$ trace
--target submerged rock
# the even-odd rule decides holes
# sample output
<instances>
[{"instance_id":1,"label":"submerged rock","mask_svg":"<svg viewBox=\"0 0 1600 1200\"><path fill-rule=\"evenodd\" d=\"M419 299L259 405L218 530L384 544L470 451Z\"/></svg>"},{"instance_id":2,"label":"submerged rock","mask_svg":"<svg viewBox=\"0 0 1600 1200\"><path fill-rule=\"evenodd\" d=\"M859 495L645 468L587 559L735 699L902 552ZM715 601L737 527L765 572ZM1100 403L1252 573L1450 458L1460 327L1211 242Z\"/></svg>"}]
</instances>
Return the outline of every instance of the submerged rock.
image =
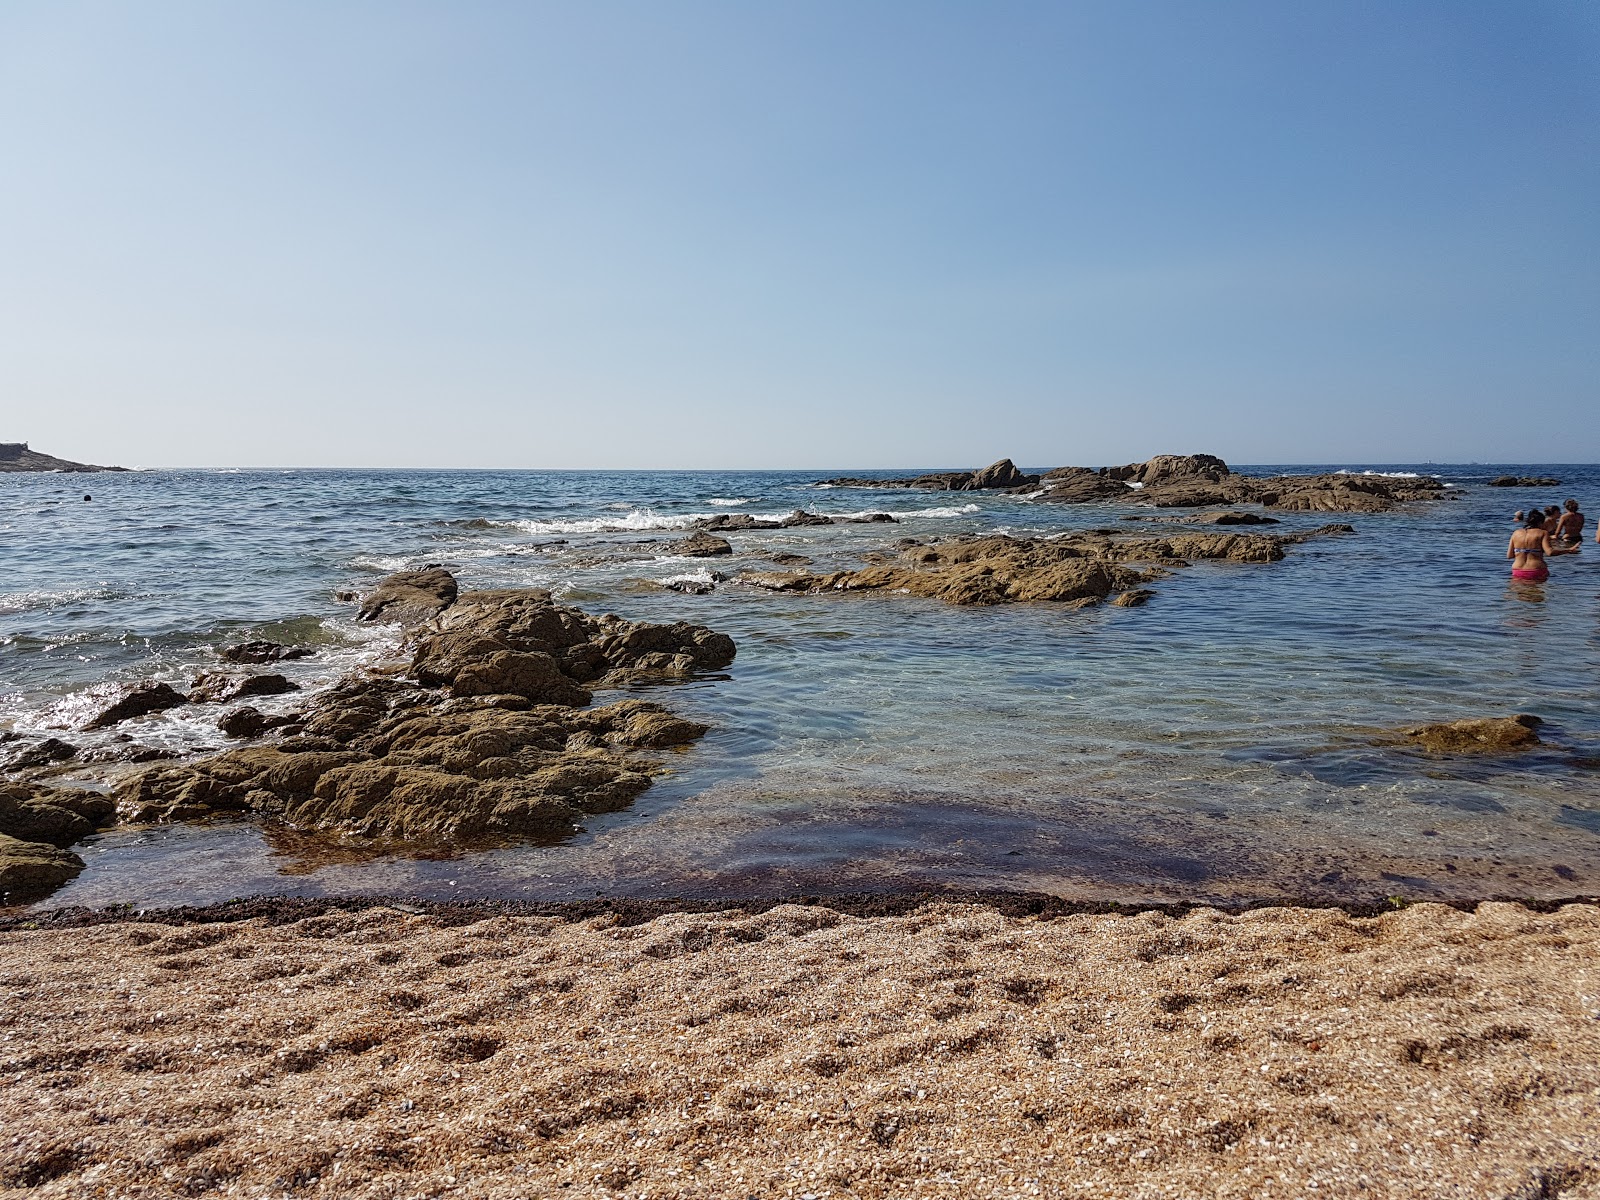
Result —
<instances>
[{"instance_id":1,"label":"submerged rock","mask_svg":"<svg viewBox=\"0 0 1600 1200\"><path fill-rule=\"evenodd\" d=\"M110 727L122 721L190 703L188 697L164 683L146 683L128 691L117 701L102 711L83 727L86 732Z\"/></svg>"},{"instance_id":2,"label":"submerged rock","mask_svg":"<svg viewBox=\"0 0 1600 1200\"><path fill-rule=\"evenodd\" d=\"M397 623L408 625L420 623L436 616L456 600L459 586L453 575L439 566L419 570L394 573L386 577L370 592L363 597L358 612L358 619L365 621Z\"/></svg>"},{"instance_id":3,"label":"submerged rock","mask_svg":"<svg viewBox=\"0 0 1600 1200\"><path fill-rule=\"evenodd\" d=\"M1448 723L1436 723L1405 730L1405 737L1431 751L1447 753L1508 753L1530 749L1542 744L1542 740L1535 731L1543 723L1542 719L1531 714L1518 714L1510 717L1494 718L1470 718Z\"/></svg>"},{"instance_id":4,"label":"submerged rock","mask_svg":"<svg viewBox=\"0 0 1600 1200\"><path fill-rule=\"evenodd\" d=\"M224 660L241 664L258 664L311 657L315 651L306 647L289 647L272 641L256 640L226 647L218 652Z\"/></svg>"}]
</instances>

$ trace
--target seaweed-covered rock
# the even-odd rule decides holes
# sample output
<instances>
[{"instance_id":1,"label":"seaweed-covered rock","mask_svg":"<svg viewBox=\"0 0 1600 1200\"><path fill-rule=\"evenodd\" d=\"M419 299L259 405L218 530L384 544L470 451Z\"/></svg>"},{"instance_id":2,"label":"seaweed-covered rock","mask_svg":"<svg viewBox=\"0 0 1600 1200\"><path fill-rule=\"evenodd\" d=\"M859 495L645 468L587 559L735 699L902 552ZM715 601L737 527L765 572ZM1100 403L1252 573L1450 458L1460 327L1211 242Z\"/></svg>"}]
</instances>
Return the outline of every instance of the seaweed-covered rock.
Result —
<instances>
[{"instance_id":1,"label":"seaweed-covered rock","mask_svg":"<svg viewBox=\"0 0 1600 1200\"><path fill-rule=\"evenodd\" d=\"M129 690L114 703L103 710L84 726L85 732L106 728L126 720L189 703L188 697L164 683L145 683Z\"/></svg>"},{"instance_id":2,"label":"seaweed-covered rock","mask_svg":"<svg viewBox=\"0 0 1600 1200\"><path fill-rule=\"evenodd\" d=\"M623 807L648 787L659 765L632 752L687 744L705 733L706 726L676 717L657 705L631 699L593 710L546 704L524 710L506 709L484 698L400 708L349 739L340 750L319 752L267 747L234 750L200 762L156 768L125 785L117 795L124 817L134 821L175 820L243 809L303 828L335 830L372 837L418 840L451 840L492 835L522 835L566 830L582 815Z\"/></svg>"},{"instance_id":3,"label":"seaweed-covered rock","mask_svg":"<svg viewBox=\"0 0 1600 1200\"><path fill-rule=\"evenodd\" d=\"M267 718L247 707L223 718L235 736L254 736L280 719L294 723L295 732L273 745L241 748L198 761L157 767L125 781L117 793L118 808L129 821L165 821L243 810L308 829L327 829L379 838L442 840L566 831L581 815L623 807L648 786L662 766L639 752L684 745L705 734L706 727L638 699L590 709L591 691L579 681L674 677L726 666L735 656L731 638L692 624L654 625L589 614L554 603L546 590L459 593L427 626L411 630L411 679L351 676L313 699L293 718Z\"/></svg>"},{"instance_id":4,"label":"seaweed-covered rock","mask_svg":"<svg viewBox=\"0 0 1600 1200\"><path fill-rule=\"evenodd\" d=\"M28 783L0 783L0 833L27 842L42 842L64 848L85 837L113 815L114 807L110 799L93 792L54 788Z\"/></svg>"},{"instance_id":5,"label":"seaweed-covered rock","mask_svg":"<svg viewBox=\"0 0 1600 1200\"><path fill-rule=\"evenodd\" d=\"M1510 753L1531 749L1543 743L1536 730L1543 723L1541 718L1530 714L1518 714L1510 717L1492 718L1470 718L1447 723L1434 723L1406 730L1404 736L1430 751L1445 753L1470 753L1487 754Z\"/></svg>"},{"instance_id":6,"label":"seaweed-covered rock","mask_svg":"<svg viewBox=\"0 0 1600 1200\"><path fill-rule=\"evenodd\" d=\"M20 903L46 896L81 873L86 865L76 853L49 844L22 840L0 833L0 904Z\"/></svg>"}]
</instances>

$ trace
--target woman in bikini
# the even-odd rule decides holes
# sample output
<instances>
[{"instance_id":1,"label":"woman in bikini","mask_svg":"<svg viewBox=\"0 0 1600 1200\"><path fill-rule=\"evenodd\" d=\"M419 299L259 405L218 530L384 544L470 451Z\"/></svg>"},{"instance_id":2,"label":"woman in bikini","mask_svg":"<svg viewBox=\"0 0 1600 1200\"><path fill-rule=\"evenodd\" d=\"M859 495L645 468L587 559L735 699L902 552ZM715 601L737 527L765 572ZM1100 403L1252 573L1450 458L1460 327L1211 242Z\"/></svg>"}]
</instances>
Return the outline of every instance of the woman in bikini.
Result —
<instances>
[{"instance_id":1,"label":"woman in bikini","mask_svg":"<svg viewBox=\"0 0 1600 1200\"><path fill-rule=\"evenodd\" d=\"M1519 582L1542 583L1550 576L1545 560L1546 555L1554 552L1549 531L1544 524L1544 515L1535 508L1528 512L1524 528L1511 534L1506 557L1513 560L1512 579Z\"/></svg>"}]
</instances>

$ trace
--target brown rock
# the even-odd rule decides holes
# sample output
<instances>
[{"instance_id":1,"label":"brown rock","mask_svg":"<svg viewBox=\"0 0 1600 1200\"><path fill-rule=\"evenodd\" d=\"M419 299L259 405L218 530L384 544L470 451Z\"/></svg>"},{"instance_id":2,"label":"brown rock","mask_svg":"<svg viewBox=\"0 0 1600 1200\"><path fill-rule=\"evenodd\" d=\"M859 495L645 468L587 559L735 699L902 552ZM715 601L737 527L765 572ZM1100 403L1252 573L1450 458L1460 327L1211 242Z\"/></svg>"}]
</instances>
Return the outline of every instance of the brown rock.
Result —
<instances>
[{"instance_id":1,"label":"brown rock","mask_svg":"<svg viewBox=\"0 0 1600 1200\"><path fill-rule=\"evenodd\" d=\"M43 897L77 876L85 867L83 860L71 851L44 843L22 840L0 833L0 904L16 904Z\"/></svg>"},{"instance_id":2,"label":"brown rock","mask_svg":"<svg viewBox=\"0 0 1600 1200\"><path fill-rule=\"evenodd\" d=\"M1543 743L1535 731L1543 723L1540 717L1529 714L1520 714L1509 717L1497 718L1471 718L1448 723L1430 724L1404 731L1406 737L1431 751L1445 753L1509 753L1530 749Z\"/></svg>"},{"instance_id":3,"label":"brown rock","mask_svg":"<svg viewBox=\"0 0 1600 1200\"><path fill-rule=\"evenodd\" d=\"M1010 459L1006 458L976 472L967 486L967 490L982 490L1024 487L1039 483L1039 475L1027 476L1017 468Z\"/></svg>"},{"instance_id":4,"label":"brown rock","mask_svg":"<svg viewBox=\"0 0 1600 1200\"><path fill-rule=\"evenodd\" d=\"M14 771L43 766L73 758L78 752L78 748L55 737L49 737L15 754L7 763L5 769Z\"/></svg>"},{"instance_id":5,"label":"brown rock","mask_svg":"<svg viewBox=\"0 0 1600 1200\"><path fill-rule=\"evenodd\" d=\"M257 664L310 657L315 651L305 647L288 647L276 642L257 640L226 647L218 652L221 658L231 662L243 664Z\"/></svg>"},{"instance_id":6,"label":"brown rock","mask_svg":"<svg viewBox=\"0 0 1600 1200\"><path fill-rule=\"evenodd\" d=\"M1068 468L1045 475L1040 484L1046 491L1038 500L1051 503L1084 503L1099 500L1115 500L1130 501L1135 493L1124 482L1087 468Z\"/></svg>"},{"instance_id":7,"label":"brown rock","mask_svg":"<svg viewBox=\"0 0 1600 1200\"><path fill-rule=\"evenodd\" d=\"M111 800L94 793L13 782L0 784L0 833L28 842L43 842L64 848L82 839L113 814Z\"/></svg>"},{"instance_id":8,"label":"brown rock","mask_svg":"<svg viewBox=\"0 0 1600 1200\"><path fill-rule=\"evenodd\" d=\"M701 529L689 537L669 543L667 549L673 554L691 557L711 557L733 554L733 546L725 539L713 535Z\"/></svg>"},{"instance_id":9,"label":"brown rock","mask_svg":"<svg viewBox=\"0 0 1600 1200\"><path fill-rule=\"evenodd\" d=\"M85 731L102 729L126 720L189 703L188 697L164 683L147 683L127 691L122 698L102 711L84 727Z\"/></svg>"},{"instance_id":10,"label":"brown rock","mask_svg":"<svg viewBox=\"0 0 1600 1200\"><path fill-rule=\"evenodd\" d=\"M588 614L554 604L546 591L464 592L443 612L433 627L416 635L410 680L353 677L314 697L302 718L267 718L247 707L223 717L225 732L253 737L277 721L304 722L296 734L272 746L241 748L195 762L158 767L127 780L116 793L120 810L129 821L176 820L244 810L306 828L330 829L372 837L440 840L566 832L582 814L621 808L646 788L661 766L635 751L683 745L701 736L707 728L637 699L589 710L590 692L576 680L683 676L728 665L736 651L730 638L692 624L653 625Z\"/></svg>"},{"instance_id":11,"label":"brown rock","mask_svg":"<svg viewBox=\"0 0 1600 1200\"><path fill-rule=\"evenodd\" d=\"M363 598L358 614L359 620L415 624L431 619L454 602L458 594L457 580L447 571L437 566L421 570L394 573L384 579Z\"/></svg>"},{"instance_id":12,"label":"brown rock","mask_svg":"<svg viewBox=\"0 0 1600 1200\"><path fill-rule=\"evenodd\" d=\"M252 706L244 706L224 714L216 723L218 729L229 737L244 739L254 738L272 730L300 724L301 718L294 715L267 716Z\"/></svg>"},{"instance_id":13,"label":"brown rock","mask_svg":"<svg viewBox=\"0 0 1600 1200\"><path fill-rule=\"evenodd\" d=\"M205 674L194 678L189 696L190 702L224 702L246 697L284 694L299 691L301 687L280 674L264 674L240 677L234 677L218 674Z\"/></svg>"}]
</instances>

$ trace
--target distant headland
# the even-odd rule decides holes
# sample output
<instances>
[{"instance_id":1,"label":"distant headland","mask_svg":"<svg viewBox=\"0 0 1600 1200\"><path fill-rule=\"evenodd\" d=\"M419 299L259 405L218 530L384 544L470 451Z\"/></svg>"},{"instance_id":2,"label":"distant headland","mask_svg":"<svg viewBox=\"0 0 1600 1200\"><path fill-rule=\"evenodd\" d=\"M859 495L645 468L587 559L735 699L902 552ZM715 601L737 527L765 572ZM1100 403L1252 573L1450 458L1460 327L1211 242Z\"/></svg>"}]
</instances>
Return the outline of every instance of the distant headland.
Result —
<instances>
[{"instance_id":1,"label":"distant headland","mask_svg":"<svg viewBox=\"0 0 1600 1200\"><path fill-rule=\"evenodd\" d=\"M26 442L14 443L0 443L0 472L72 472L77 473L115 471L127 471L125 467L111 467L79 463L59 458L31 450Z\"/></svg>"}]
</instances>

